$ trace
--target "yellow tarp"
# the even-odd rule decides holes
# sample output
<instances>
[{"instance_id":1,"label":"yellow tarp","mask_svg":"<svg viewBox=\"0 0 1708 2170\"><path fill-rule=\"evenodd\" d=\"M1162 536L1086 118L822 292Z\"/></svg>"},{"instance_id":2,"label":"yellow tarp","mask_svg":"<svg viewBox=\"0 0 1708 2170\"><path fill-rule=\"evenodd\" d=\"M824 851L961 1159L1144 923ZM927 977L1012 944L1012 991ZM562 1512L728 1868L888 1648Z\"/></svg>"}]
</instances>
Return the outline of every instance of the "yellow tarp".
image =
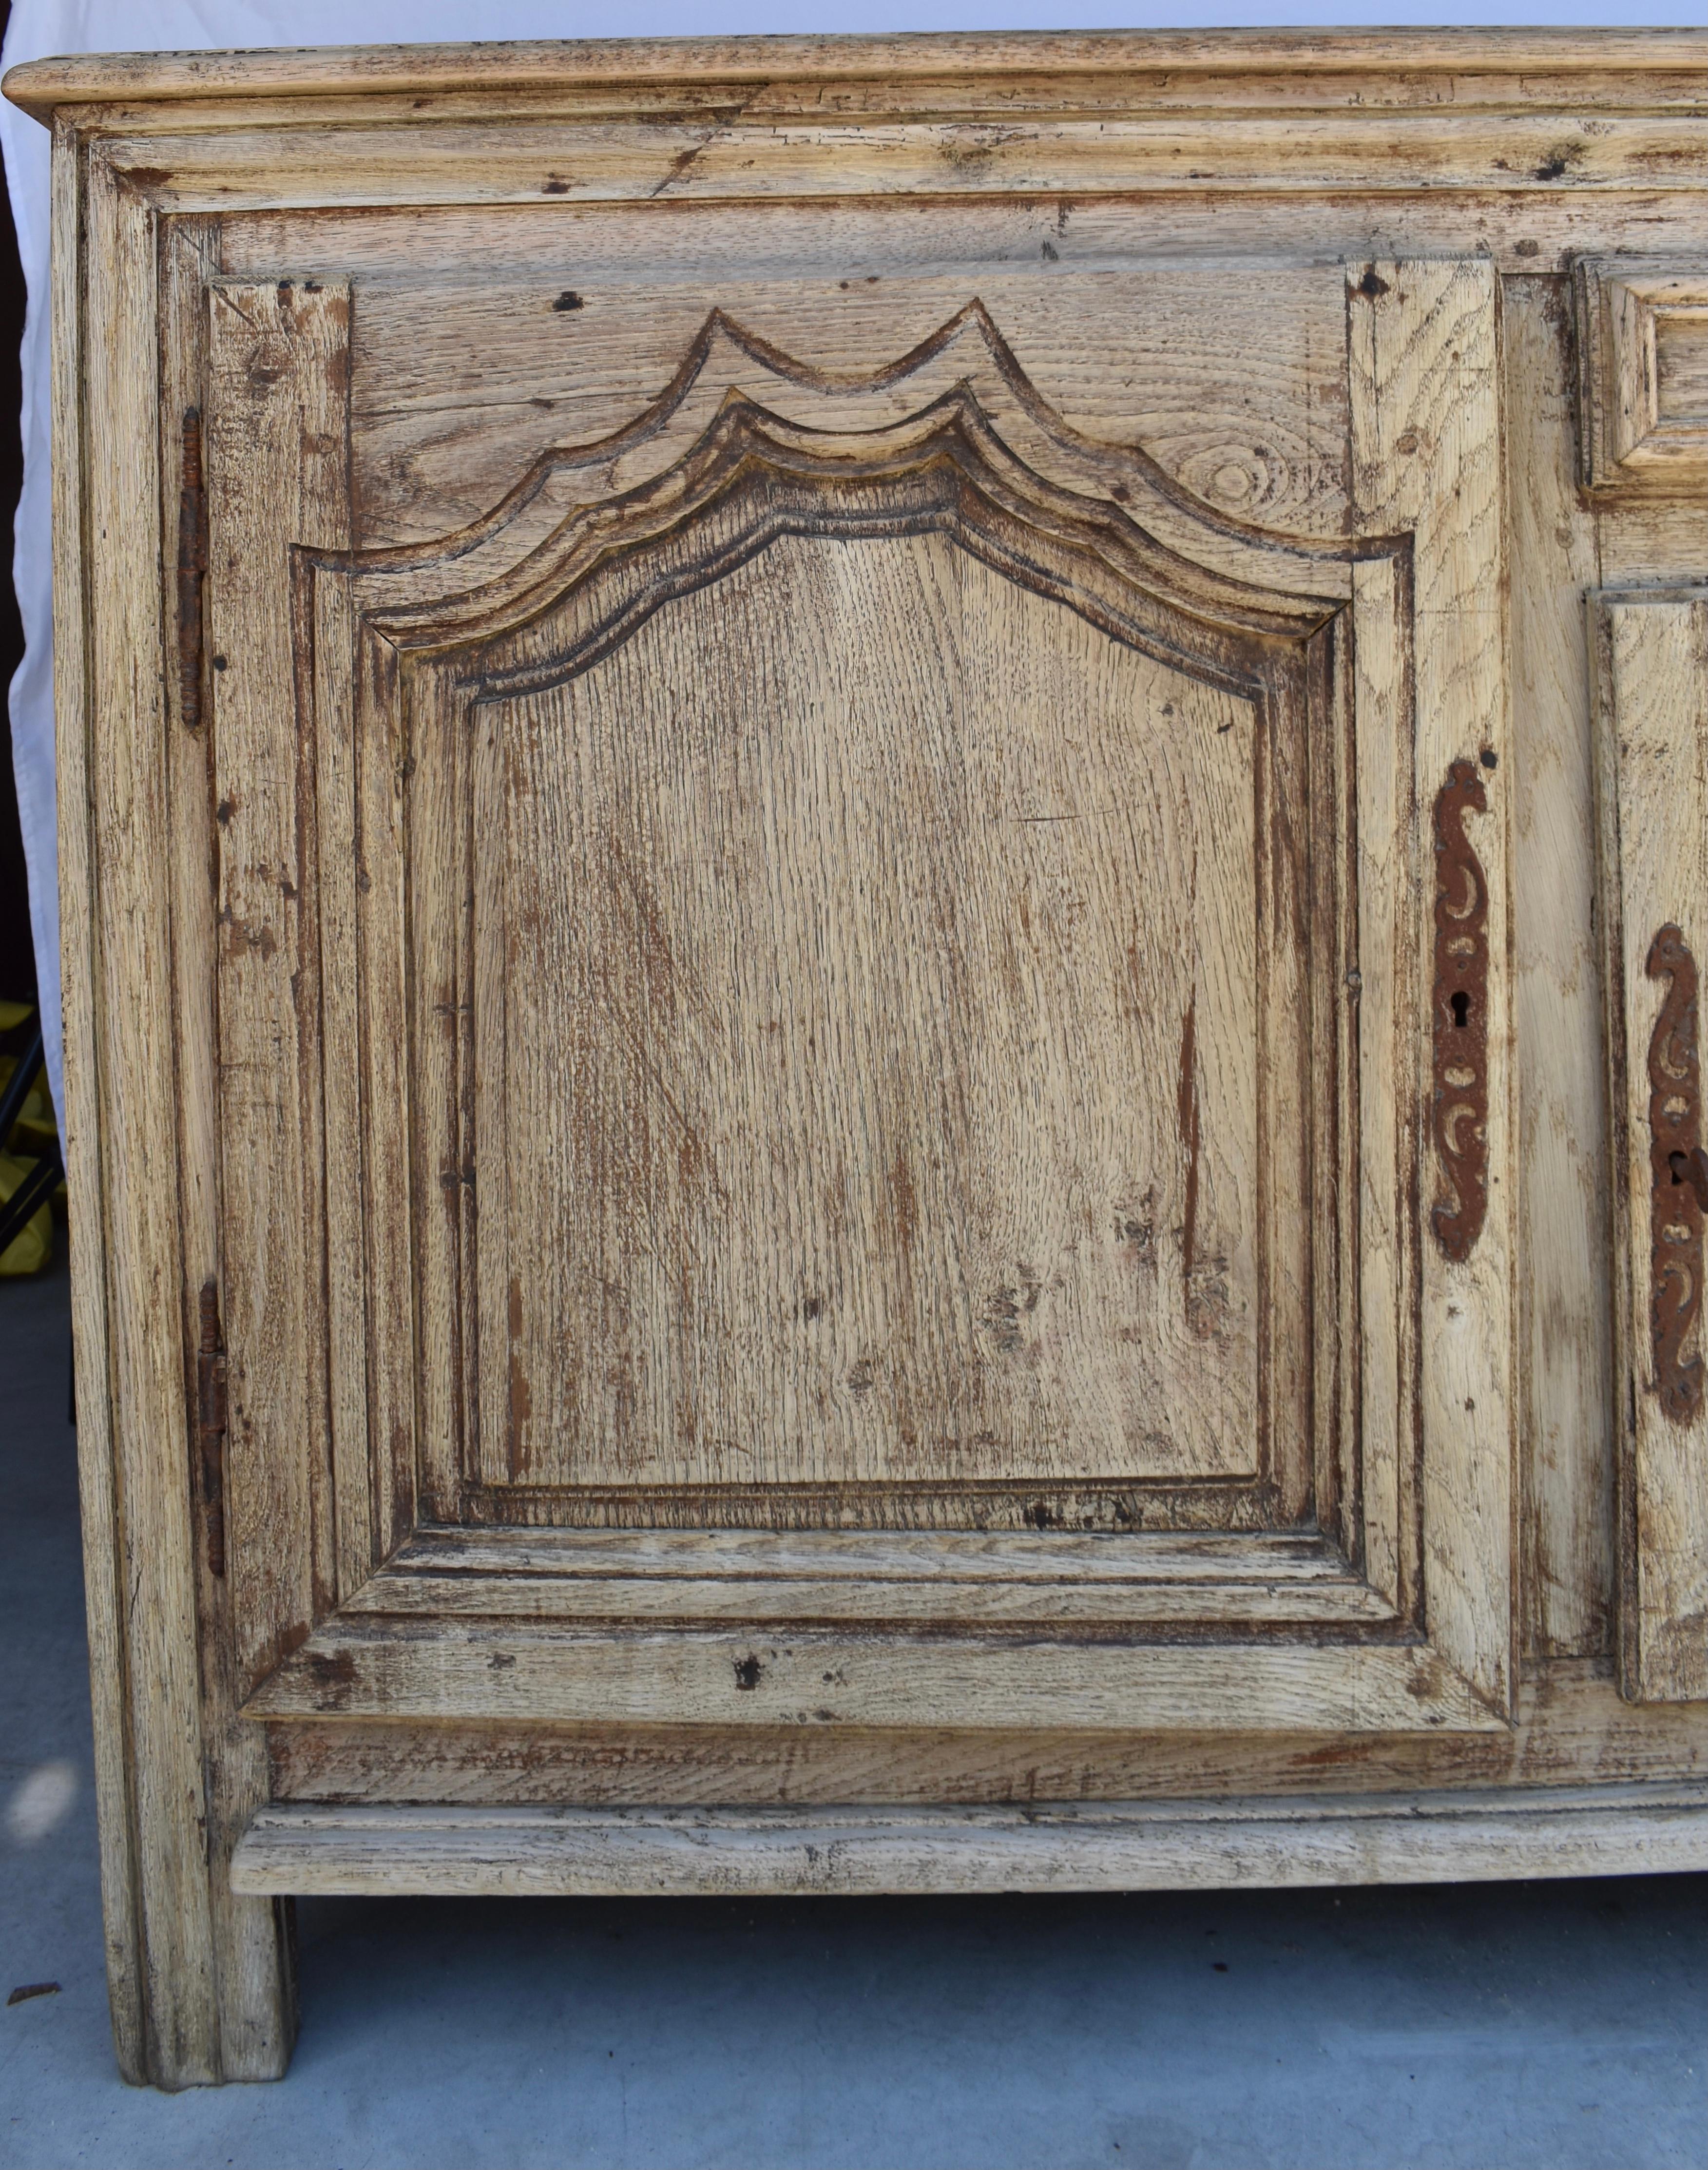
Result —
<instances>
[{"instance_id":1,"label":"yellow tarp","mask_svg":"<svg viewBox=\"0 0 1708 2170\"><path fill-rule=\"evenodd\" d=\"M0 1254L0 1276L13 1277L36 1273L51 1262L53 1253L53 1224L51 1200L45 1200L4 1253ZM0 1205L9 1200L23 1182L35 1171L36 1161L0 1152Z\"/></svg>"},{"instance_id":2,"label":"yellow tarp","mask_svg":"<svg viewBox=\"0 0 1708 2170\"><path fill-rule=\"evenodd\" d=\"M0 1152L0 1205L7 1201L36 1167L35 1155L45 1155L51 1149L56 1135L45 1067L39 1072L20 1109L11 1137L0 1142L19 1148L19 1152ZM54 1227L51 1200L45 1202L0 1258L0 1277L14 1277L37 1273L51 1262L54 1246ZM13 1029L33 1014L31 1005L0 1000L0 1033ZM16 1070L18 1057L0 1056L0 1093L4 1091Z\"/></svg>"}]
</instances>

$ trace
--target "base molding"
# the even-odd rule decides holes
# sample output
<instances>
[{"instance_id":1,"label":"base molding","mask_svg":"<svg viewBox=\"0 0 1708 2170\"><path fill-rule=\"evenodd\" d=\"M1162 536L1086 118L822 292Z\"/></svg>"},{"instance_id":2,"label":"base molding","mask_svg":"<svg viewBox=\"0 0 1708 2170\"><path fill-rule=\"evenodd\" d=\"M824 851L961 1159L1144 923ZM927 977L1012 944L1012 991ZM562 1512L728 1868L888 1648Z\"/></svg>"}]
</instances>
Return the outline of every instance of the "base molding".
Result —
<instances>
[{"instance_id":1,"label":"base molding","mask_svg":"<svg viewBox=\"0 0 1708 2170\"><path fill-rule=\"evenodd\" d=\"M1486 1880L1708 1869L1708 1784L1688 1784L1040 1806L911 1808L439 1808L271 1804L254 1815L232 1859L232 1889L253 1895L788 1895L1296 1886Z\"/></svg>"}]
</instances>

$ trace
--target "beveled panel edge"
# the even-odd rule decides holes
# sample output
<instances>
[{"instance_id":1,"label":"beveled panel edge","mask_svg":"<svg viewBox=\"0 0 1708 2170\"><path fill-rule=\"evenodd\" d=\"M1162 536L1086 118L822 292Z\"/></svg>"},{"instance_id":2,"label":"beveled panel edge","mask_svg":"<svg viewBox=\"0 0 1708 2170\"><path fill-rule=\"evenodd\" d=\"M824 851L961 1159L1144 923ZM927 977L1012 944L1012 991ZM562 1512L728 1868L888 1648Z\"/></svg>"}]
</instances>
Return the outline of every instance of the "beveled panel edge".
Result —
<instances>
[{"instance_id":1,"label":"beveled panel edge","mask_svg":"<svg viewBox=\"0 0 1708 2170\"><path fill-rule=\"evenodd\" d=\"M1291 1536L990 1537L950 1531L924 1539L908 1532L621 1531L423 1529L344 1604L343 1617L611 1622L788 1631L798 1628L887 1624L914 1633L1066 1625L1118 1630L1379 1628L1393 1624L1394 1612L1326 1538Z\"/></svg>"},{"instance_id":2,"label":"beveled panel edge","mask_svg":"<svg viewBox=\"0 0 1708 2170\"><path fill-rule=\"evenodd\" d=\"M435 1619L343 1614L326 1622L261 1685L243 1708L243 1718L771 1728L803 1734L849 1728L991 1731L1203 1732L1210 1710L1217 1729L1234 1734L1508 1733L1508 1720L1432 1647L1364 1621L1290 1628L1262 1620L1240 1623L1236 1639L1216 1639L1225 1630L1076 1623L992 1625L960 1633L861 1622L583 1622L463 1619L451 1637Z\"/></svg>"},{"instance_id":3,"label":"beveled panel edge","mask_svg":"<svg viewBox=\"0 0 1708 2170\"><path fill-rule=\"evenodd\" d=\"M497 1530L424 1523L386 1564L387 1573L622 1575L645 1569L654 1576L748 1579L779 1572L896 1580L1200 1580L1208 1574L1263 1580L1317 1580L1346 1575L1348 1565L1330 1540L1313 1531L1104 1534L812 1529L799 1531L554 1527Z\"/></svg>"},{"instance_id":4,"label":"beveled panel edge","mask_svg":"<svg viewBox=\"0 0 1708 2170\"><path fill-rule=\"evenodd\" d=\"M264 1728L271 1786L259 1800L466 1806L916 1805L1230 1799L1322 1793L1369 1794L1588 1785L1615 1773L1629 1783L1708 1782L1708 1705L1630 1703L1620 1696L1609 1664L1557 1659L1526 1670L1510 1729L1467 1734L1436 1729L1399 1735L1364 1734L1328 1743L1310 1734L1111 1733L670 1727L634 1729L458 1720L425 1729L339 1718L276 1721Z\"/></svg>"}]
</instances>

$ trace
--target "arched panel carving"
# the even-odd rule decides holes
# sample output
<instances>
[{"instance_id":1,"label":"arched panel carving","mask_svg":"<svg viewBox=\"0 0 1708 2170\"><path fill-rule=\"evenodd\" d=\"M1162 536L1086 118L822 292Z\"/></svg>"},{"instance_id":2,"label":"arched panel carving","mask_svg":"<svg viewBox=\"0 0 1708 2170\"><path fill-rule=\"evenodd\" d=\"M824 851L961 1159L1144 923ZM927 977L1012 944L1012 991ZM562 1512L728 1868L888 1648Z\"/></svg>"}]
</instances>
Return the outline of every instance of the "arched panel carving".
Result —
<instances>
[{"instance_id":1,"label":"arched panel carving","mask_svg":"<svg viewBox=\"0 0 1708 2170\"><path fill-rule=\"evenodd\" d=\"M1296 1526L1351 1491L1308 1367L1284 1364L1339 1272L1310 1206L1311 1161L1341 1152L1331 1066L1312 1057L1311 1018L1334 1018L1335 872L1348 821L1335 734L1347 696L1342 563L1260 539L1190 504L1142 452L1081 439L1043 405L976 302L908 356L857 380L807 371L714 313L665 394L615 439L547 461L483 521L434 549L319 560L313 607L321 639L351 644L355 743L392 745L401 771L398 1002L409 1013L423 1451L432 1512L450 1518L1036 1526Z\"/></svg>"},{"instance_id":2,"label":"arched panel carving","mask_svg":"<svg viewBox=\"0 0 1708 2170\"><path fill-rule=\"evenodd\" d=\"M660 506L702 481L721 442L729 407L758 409L773 440L815 441L823 456L860 460L888 438L894 449L941 407L963 414L983 460L1039 497L1059 492L1102 509L1166 592L1201 596L1206 608L1273 617L1293 609L1320 614L1350 595L1349 562L1370 547L1281 536L1241 523L1189 494L1140 447L1090 439L1070 428L1031 385L981 302L974 299L910 352L867 373L837 374L798 362L714 309L667 387L631 423L608 438L547 453L484 517L454 534L401 549L370 553L343 562L360 575L364 610L403 644L453 638L472 613L502 610L505 596L564 577L563 545L590 515L621 521L624 506Z\"/></svg>"},{"instance_id":3,"label":"arched panel carving","mask_svg":"<svg viewBox=\"0 0 1708 2170\"><path fill-rule=\"evenodd\" d=\"M733 392L684 458L656 478L570 516L552 539L488 588L434 607L422 617L382 615L375 627L404 648L459 646L484 692L518 692L589 666L666 602L719 578L786 533L845 539L940 532L1010 580L1065 604L1108 634L1212 681L1253 691L1274 672L1264 645L1296 641L1326 622L1335 607L1324 599L1278 595L1227 581L1161 548L1118 505L1054 485L1009 452L969 389L960 387L904 421L871 431L839 434L793 425ZM528 639L550 617L552 635Z\"/></svg>"}]
</instances>

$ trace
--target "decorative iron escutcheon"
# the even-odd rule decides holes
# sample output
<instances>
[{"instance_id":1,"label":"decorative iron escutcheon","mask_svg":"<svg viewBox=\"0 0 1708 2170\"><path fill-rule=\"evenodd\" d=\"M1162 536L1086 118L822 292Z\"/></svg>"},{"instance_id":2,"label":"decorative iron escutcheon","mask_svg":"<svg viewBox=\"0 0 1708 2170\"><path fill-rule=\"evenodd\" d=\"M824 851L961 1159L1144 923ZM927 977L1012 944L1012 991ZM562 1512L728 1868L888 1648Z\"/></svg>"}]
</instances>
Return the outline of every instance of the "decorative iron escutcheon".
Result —
<instances>
[{"instance_id":1,"label":"decorative iron escutcheon","mask_svg":"<svg viewBox=\"0 0 1708 2170\"><path fill-rule=\"evenodd\" d=\"M1487 1202L1488 1022L1487 886L1484 871L1462 826L1466 813L1487 811L1486 791L1476 763L1460 759L1453 762L1433 810L1436 879L1433 1005L1433 1130L1438 1166L1454 1195L1435 1205L1430 1219L1437 1240L1449 1259L1465 1262L1484 1225ZM1492 768L1495 756L1484 754L1483 764Z\"/></svg>"},{"instance_id":2,"label":"decorative iron escutcheon","mask_svg":"<svg viewBox=\"0 0 1708 2170\"><path fill-rule=\"evenodd\" d=\"M1700 1353L1687 1360L1684 1353L1701 1310L1705 1218L1708 1218L1708 1156L1702 1145L1698 974L1695 960L1679 926L1668 922L1657 933L1646 960L1649 977L1670 982L1649 1046L1651 1163L1651 1315L1656 1392L1667 1417L1682 1424L1693 1421L1702 1407L1705 1366Z\"/></svg>"}]
</instances>

